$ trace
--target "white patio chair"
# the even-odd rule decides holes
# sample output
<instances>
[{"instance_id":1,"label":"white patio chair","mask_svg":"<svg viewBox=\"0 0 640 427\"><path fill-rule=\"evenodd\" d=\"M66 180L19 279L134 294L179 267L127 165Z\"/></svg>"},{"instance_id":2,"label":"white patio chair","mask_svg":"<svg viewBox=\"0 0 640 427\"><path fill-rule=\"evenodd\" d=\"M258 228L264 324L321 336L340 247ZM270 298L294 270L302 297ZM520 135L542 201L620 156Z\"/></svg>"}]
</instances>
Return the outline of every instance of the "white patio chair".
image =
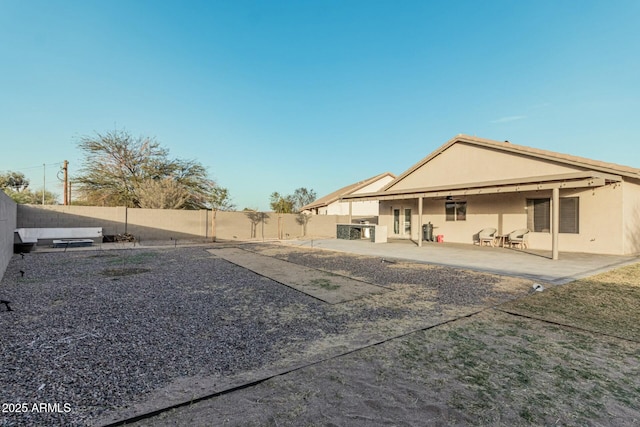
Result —
<instances>
[{"instance_id":1,"label":"white patio chair","mask_svg":"<svg viewBox=\"0 0 640 427\"><path fill-rule=\"evenodd\" d=\"M528 229L519 229L510 233L508 237L508 243L510 247L520 247L520 249L524 249L528 248L527 239L529 231Z\"/></svg>"},{"instance_id":2,"label":"white patio chair","mask_svg":"<svg viewBox=\"0 0 640 427\"><path fill-rule=\"evenodd\" d=\"M478 233L478 235L479 245L482 246L484 242L485 243L489 244L490 246L494 246L495 236L497 229L495 228L486 228L482 230Z\"/></svg>"}]
</instances>

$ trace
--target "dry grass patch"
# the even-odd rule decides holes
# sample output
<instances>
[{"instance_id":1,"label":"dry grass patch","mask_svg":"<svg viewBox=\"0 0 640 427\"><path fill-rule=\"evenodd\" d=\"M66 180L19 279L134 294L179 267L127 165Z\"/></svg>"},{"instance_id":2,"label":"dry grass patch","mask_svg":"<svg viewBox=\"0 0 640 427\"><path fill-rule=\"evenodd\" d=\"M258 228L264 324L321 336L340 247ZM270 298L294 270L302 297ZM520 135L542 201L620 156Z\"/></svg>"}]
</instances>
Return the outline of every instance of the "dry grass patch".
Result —
<instances>
[{"instance_id":1,"label":"dry grass patch","mask_svg":"<svg viewBox=\"0 0 640 427\"><path fill-rule=\"evenodd\" d=\"M506 311L564 324L640 342L640 262L613 271L604 273L588 278L575 281L566 285L549 289L544 292L504 304L500 307Z\"/></svg>"},{"instance_id":2,"label":"dry grass patch","mask_svg":"<svg viewBox=\"0 0 640 427\"><path fill-rule=\"evenodd\" d=\"M356 426L387 425L421 426L426 425L521 426L564 425L636 425L640 411L637 397L640 393L640 347L635 343L552 325L491 310L475 316L399 338L271 379L261 384L219 397L154 419L152 423L138 425L171 426L186 422L194 426L224 425L265 426L292 425L333 425Z\"/></svg>"},{"instance_id":3,"label":"dry grass patch","mask_svg":"<svg viewBox=\"0 0 640 427\"><path fill-rule=\"evenodd\" d=\"M466 319L429 331L412 335L402 342L396 360L402 363L409 377L438 393L436 399L469 418L459 420L474 425L553 425L586 425L617 420L612 424L623 425L636 418L640 409L637 399L640 389L640 384L637 379L640 374L640 352L636 344L559 327L549 326L534 320L514 318L500 312L486 312L471 319Z\"/></svg>"}]
</instances>

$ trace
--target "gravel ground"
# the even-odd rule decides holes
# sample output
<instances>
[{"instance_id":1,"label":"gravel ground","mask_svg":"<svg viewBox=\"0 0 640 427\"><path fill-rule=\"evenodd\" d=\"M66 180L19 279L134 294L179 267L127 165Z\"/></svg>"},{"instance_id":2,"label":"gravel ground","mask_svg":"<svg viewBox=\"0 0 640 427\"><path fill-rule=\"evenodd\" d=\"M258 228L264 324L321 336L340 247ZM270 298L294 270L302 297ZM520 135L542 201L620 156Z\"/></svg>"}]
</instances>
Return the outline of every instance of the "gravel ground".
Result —
<instances>
[{"instance_id":1,"label":"gravel ground","mask_svg":"<svg viewBox=\"0 0 640 427\"><path fill-rule=\"evenodd\" d=\"M512 297L511 293L495 291L494 285L502 280L499 276L456 269L448 267L411 263L365 256L349 255L328 251L303 249L292 249L282 250L274 249L274 245L255 245L250 248L256 252L271 253L274 257L298 264L333 272L362 280L372 284L383 286L391 286L395 284L412 284L433 290L437 293L436 300L441 304L472 305L480 304L491 298L502 299Z\"/></svg>"},{"instance_id":2,"label":"gravel ground","mask_svg":"<svg viewBox=\"0 0 640 427\"><path fill-rule=\"evenodd\" d=\"M0 311L0 326L3 332L0 344L0 403L47 403L70 404L70 413L43 413L0 414L0 425L85 425L106 412L122 408L179 378L201 375L228 375L262 366L275 361L282 353L302 351L310 343L323 337L343 334L354 322L362 323L404 317L409 311L400 307L368 307L364 304L332 306L208 254L205 247L188 248L150 248L84 252L33 253L14 257L0 284L0 296L12 301L13 312ZM432 266L426 275L424 267L404 268L372 258L295 251L277 256L304 265L349 273L377 284L414 283L437 290L442 303L475 304L488 297L506 297L491 287L499 278ZM263 245L255 249L266 250L271 246Z\"/></svg>"}]
</instances>

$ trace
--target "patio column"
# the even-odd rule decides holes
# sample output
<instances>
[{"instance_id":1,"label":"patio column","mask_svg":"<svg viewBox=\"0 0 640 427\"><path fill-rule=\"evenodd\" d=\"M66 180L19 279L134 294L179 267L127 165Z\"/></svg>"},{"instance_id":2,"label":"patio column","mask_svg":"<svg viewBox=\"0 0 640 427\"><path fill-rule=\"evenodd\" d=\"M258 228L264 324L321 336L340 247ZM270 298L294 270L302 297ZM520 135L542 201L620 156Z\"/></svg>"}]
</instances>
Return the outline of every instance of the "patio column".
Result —
<instances>
[{"instance_id":1,"label":"patio column","mask_svg":"<svg viewBox=\"0 0 640 427\"><path fill-rule=\"evenodd\" d=\"M558 248L559 226L559 217L560 219L559 210L559 188L553 188L552 191L552 259L557 261L558 257Z\"/></svg>"},{"instance_id":2,"label":"patio column","mask_svg":"<svg viewBox=\"0 0 640 427\"><path fill-rule=\"evenodd\" d=\"M352 201L349 201L349 224L353 223L352 222Z\"/></svg>"},{"instance_id":3,"label":"patio column","mask_svg":"<svg viewBox=\"0 0 640 427\"><path fill-rule=\"evenodd\" d=\"M418 247L422 247L423 238L422 229L422 221L423 201L423 197L421 196L419 197L418 198Z\"/></svg>"}]
</instances>

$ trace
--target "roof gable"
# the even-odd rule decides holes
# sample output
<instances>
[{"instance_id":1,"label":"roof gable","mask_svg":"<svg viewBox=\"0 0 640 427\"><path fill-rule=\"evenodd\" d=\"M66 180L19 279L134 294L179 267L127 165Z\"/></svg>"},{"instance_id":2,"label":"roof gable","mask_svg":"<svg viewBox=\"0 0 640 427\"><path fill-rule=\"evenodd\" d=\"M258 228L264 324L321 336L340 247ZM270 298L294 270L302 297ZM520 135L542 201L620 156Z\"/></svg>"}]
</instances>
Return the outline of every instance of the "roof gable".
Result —
<instances>
[{"instance_id":1,"label":"roof gable","mask_svg":"<svg viewBox=\"0 0 640 427\"><path fill-rule=\"evenodd\" d=\"M478 181L486 181L499 179L525 177L536 175L550 175L592 170L636 178L640 178L640 169L633 168L534 148L462 135L458 135L415 164L383 189L393 191L422 187Z\"/></svg>"},{"instance_id":2,"label":"roof gable","mask_svg":"<svg viewBox=\"0 0 640 427\"><path fill-rule=\"evenodd\" d=\"M370 178L348 185L320 198L309 204L302 207L301 210L307 210L327 206L332 203L347 195L360 192L373 192L381 190L385 185L380 184L377 187L375 184L388 177L393 180L397 177L388 171Z\"/></svg>"}]
</instances>

